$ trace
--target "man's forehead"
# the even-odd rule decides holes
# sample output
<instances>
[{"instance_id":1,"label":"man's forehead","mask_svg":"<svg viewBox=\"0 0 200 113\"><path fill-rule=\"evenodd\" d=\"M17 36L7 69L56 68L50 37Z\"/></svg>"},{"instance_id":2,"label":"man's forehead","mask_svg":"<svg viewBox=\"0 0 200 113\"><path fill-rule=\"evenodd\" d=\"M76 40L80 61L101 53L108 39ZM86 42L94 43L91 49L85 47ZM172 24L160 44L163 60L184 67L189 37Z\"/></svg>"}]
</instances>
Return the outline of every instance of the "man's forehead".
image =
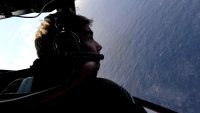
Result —
<instances>
[{"instance_id":1,"label":"man's forehead","mask_svg":"<svg viewBox=\"0 0 200 113\"><path fill-rule=\"evenodd\" d=\"M83 28L84 32L92 32L92 30L90 26L89 25L85 25Z\"/></svg>"},{"instance_id":2,"label":"man's forehead","mask_svg":"<svg viewBox=\"0 0 200 113\"><path fill-rule=\"evenodd\" d=\"M85 25L84 28L84 29L88 30L92 30L91 29L89 25Z\"/></svg>"}]
</instances>

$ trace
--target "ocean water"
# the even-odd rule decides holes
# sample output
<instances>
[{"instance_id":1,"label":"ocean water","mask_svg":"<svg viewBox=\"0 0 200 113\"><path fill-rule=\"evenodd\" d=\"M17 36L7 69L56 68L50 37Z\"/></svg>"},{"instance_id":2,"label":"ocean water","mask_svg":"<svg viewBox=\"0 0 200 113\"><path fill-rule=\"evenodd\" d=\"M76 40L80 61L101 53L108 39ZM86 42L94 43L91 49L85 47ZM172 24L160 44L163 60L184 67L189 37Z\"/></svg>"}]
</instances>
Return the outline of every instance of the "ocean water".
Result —
<instances>
[{"instance_id":1,"label":"ocean water","mask_svg":"<svg viewBox=\"0 0 200 113\"><path fill-rule=\"evenodd\" d=\"M200 109L199 107L200 103L200 30L200 0L78 0L76 1L77 13L84 15L94 20L92 28L94 32L94 37L98 42L102 44L103 48L101 52L105 55L105 59L101 63L101 68L98 76L110 79L116 82L128 90L132 95L181 113L197 113Z\"/></svg>"}]
</instances>

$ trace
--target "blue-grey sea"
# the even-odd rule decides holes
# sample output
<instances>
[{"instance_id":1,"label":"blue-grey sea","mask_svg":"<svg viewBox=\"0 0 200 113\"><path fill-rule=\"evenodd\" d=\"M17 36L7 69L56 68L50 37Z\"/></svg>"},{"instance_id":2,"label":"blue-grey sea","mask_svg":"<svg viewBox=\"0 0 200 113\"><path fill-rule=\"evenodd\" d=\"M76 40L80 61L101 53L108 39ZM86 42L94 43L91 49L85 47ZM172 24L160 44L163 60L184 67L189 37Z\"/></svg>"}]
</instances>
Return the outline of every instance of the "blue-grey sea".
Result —
<instances>
[{"instance_id":1,"label":"blue-grey sea","mask_svg":"<svg viewBox=\"0 0 200 113\"><path fill-rule=\"evenodd\" d=\"M103 48L101 52L105 55L105 59L101 63L101 68L98 76L110 79L127 89L133 96L143 99L181 113L198 113L200 110L200 0L77 0L76 8L77 10L77 14L81 14L93 19L94 20L92 28L94 32L94 37L98 42L102 44Z\"/></svg>"}]
</instances>

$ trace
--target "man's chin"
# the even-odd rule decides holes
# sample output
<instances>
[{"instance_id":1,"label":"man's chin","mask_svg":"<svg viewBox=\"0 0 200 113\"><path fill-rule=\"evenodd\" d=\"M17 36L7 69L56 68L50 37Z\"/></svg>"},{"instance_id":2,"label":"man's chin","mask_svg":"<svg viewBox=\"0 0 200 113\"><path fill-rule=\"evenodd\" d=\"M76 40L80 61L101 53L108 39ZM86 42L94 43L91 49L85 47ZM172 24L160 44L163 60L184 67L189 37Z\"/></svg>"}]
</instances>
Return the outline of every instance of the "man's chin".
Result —
<instances>
[{"instance_id":1,"label":"man's chin","mask_svg":"<svg viewBox=\"0 0 200 113\"><path fill-rule=\"evenodd\" d=\"M98 70L100 69L100 62L96 62L97 71Z\"/></svg>"}]
</instances>

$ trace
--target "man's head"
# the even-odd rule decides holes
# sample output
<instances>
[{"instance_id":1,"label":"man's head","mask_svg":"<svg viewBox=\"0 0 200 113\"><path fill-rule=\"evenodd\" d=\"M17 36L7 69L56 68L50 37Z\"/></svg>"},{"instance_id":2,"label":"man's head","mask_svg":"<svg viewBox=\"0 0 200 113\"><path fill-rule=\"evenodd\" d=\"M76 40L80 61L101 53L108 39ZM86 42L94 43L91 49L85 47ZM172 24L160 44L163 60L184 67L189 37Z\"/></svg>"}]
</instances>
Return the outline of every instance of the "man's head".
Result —
<instances>
[{"instance_id":1,"label":"man's head","mask_svg":"<svg viewBox=\"0 0 200 113\"><path fill-rule=\"evenodd\" d=\"M96 42L93 38L93 33L90 27L92 22L92 20L80 15L75 15L70 18L68 18L62 15L60 15L56 13L57 14L50 14L49 16L45 17L45 19L41 24L37 32L36 33L35 45L37 52L39 58L44 57L52 57L57 55L56 51L55 53L54 43L56 35L57 35L64 30L68 30L73 33L73 35L77 38L79 38L80 42L81 51L86 52L88 52L99 53L102 48L100 44ZM69 44L71 44L71 42L68 42L65 44L66 41L70 41L68 40L67 40L60 41L64 44L62 45L74 46ZM66 36L66 38L70 38L68 37Z\"/></svg>"}]
</instances>

